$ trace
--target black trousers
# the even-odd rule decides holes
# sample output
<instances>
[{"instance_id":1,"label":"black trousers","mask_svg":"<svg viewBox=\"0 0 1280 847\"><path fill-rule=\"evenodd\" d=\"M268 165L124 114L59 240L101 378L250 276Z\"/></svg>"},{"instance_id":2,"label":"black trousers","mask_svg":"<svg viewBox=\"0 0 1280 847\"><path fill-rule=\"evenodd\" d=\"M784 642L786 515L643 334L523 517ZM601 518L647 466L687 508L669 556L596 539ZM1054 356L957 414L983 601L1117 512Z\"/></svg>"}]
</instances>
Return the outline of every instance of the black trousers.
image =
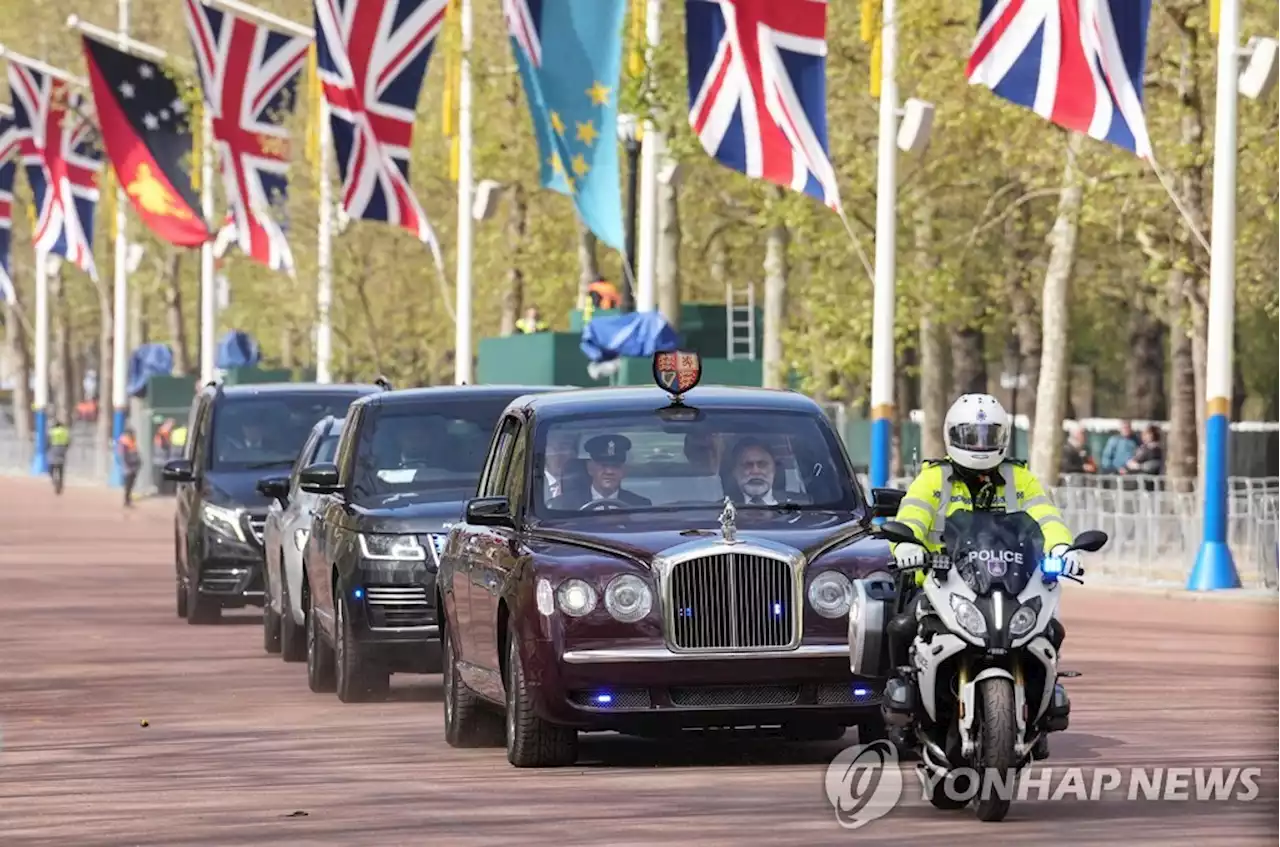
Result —
<instances>
[{"instance_id":1,"label":"black trousers","mask_svg":"<svg viewBox=\"0 0 1280 847\"><path fill-rule=\"evenodd\" d=\"M60 462L49 465L49 474L53 483L55 492L59 494L62 492L64 480L64 465Z\"/></svg>"},{"instance_id":2,"label":"black trousers","mask_svg":"<svg viewBox=\"0 0 1280 847\"><path fill-rule=\"evenodd\" d=\"M127 506L132 504L132 494L138 475L138 470L134 469L126 469L123 482L124 488L124 504Z\"/></svg>"},{"instance_id":3,"label":"black trousers","mask_svg":"<svg viewBox=\"0 0 1280 847\"><path fill-rule=\"evenodd\" d=\"M914 595L905 607L903 612L892 619L887 626L886 631L888 642L891 673L897 673L897 669L906 665L911 644L916 637L918 629L917 610L924 597L923 590L916 589ZM1047 629L1046 635L1056 651L1060 651L1065 635L1065 628L1059 620L1052 620Z\"/></svg>"}]
</instances>

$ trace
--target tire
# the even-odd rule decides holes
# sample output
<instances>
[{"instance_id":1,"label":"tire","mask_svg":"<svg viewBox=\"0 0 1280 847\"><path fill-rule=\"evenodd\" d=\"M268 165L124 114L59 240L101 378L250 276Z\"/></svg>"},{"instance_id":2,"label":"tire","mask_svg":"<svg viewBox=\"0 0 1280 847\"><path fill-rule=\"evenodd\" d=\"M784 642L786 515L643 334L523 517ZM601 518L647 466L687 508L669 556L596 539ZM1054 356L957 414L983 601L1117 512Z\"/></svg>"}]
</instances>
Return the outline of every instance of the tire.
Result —
<instances>
[{"instance_id":1,"label":"tire","mask_svg":"<svg viewBox=\"0 0 1280 847\"><path fill-rule=\"evenodd\" d=\"M505 743L505 726L501 717L487 707L479 697L467 687L458 674L456 653L452 641L451 631L446 624L442 637L442 655L443 659L442 680L444 711L445 739L450 746L458 748L502 747Z\"/></svg>"},{"instance_id":2,"label":"tire","mask_svg":"<svg viewBox=\"0 0 1280 847\"><path fill-rule=\"evenodd\" d=\"M187 592L180 578L175 578L176 590L176 609L177 617L181 619L186 619L188 612L188 599Z\"/></svg>"},{"instance_id":3,"label":"tire","mask_svg":"<svg viewBox=\"0 0 1280 847\"><path fill-rule=\"evenodd\" d=\"M306 661L307 652L305 627L299 625L294 621L290 596L288 590L288 584L287 580L282 580L281 591L281 606L282 610L279 620L279 633L280 653L283 661L291 663L298 663Z\"/></svg>"},{"instance_id":4,"label":"tire","mask_svg":"<svg viewBox=\"0 0 1280 847\"><path fill-rule=\"evenodd\" d=\"M370 663L356 638L351 621L347 598L342 594L336 598L335 607L336 618L335 627L336 636L334 654L335 690L339 700L345 703L363 702L385 698L389 688L389 673Z\"/></svg>"},{"instance_id":5,"label":"tire","mask_svg":"<svg viewBox=\"0 0 1280 847\"><path fill-rule=\"evenodd\" d=\"M186 604L187 614L186 618L189 625L211 625L216 624L220 621L222 609L220 603L214 598L205 597L198 592L199 581L197 575L196 579L187 581L186 590L187 600Z\"/></svg>"},{"instance_id":6,"label":"tire","mask_svg":"<svg viewBox=\"0 0 1280 847\"><path fill-rule=\"evenodd\" d=\"M332 693L335 688L334 654L332 648L326 644L319 630L319 625L312 598L308 596L306 622L306 657L308 686L313 693Z\"/></svg>"},{"instance_id":7,"label":"tire","mask_svg":"<svg viewBox=\"0 0 1280 847\"><path fill-rule=\"evenodd\" d=\"M576 729L552 724L538 717L534 712L520 654L517 634L513 632L508 636L507 651L507 666L505 670L506 706L506 744L508 761L516 767L529 768L562 767L575 764L578 754L578 735Z\"/></svg>"},{"instance_id":8,"label":"tire","mask_svg":"<svg viewBox=\"0 0 1280 847\"><path fill-rule=\"evenodd\" d=\"M981 711L981 737L978 751L980 772L994 770L999 776L990 780L990 784L1004 784L1003 777L1015 768L1015 746L1017 734L1015 719L1015 701L1012 681L1001 677L982 680L979 692ZM1005 819L1010 807L1010 801L1007 797L985 796L980 795L975 798L975 811L978 819L987 822L997 822ZM984 789L983 794L990 794Z\"/></svg>"}]
</instances>

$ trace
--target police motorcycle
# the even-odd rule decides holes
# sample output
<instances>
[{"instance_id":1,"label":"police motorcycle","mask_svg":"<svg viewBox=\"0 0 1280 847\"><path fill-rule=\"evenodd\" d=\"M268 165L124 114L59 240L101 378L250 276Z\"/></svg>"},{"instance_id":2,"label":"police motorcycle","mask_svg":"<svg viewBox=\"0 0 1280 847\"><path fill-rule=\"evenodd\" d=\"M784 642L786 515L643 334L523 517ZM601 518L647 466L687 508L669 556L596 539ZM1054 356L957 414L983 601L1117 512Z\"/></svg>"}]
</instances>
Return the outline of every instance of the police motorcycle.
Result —
<instances>
[{"instance_id":1,"label":"police motorcycle","mask_svg":"<svg viewBox=\"0 0 1280 847\"><path fill-rule=\"evenodd\" d=\"M1032 761L1038 742L1049 733L1067 729L1070 704L1059 678L1079 675L1058 671L1058 649L1062 638L1056 622L1062 578L1084 582L1065 573L1063 559L1045 554L1042 534L1034 519L1023 512L961 512L946 516L942 553L926 557L922 600L917 606L918 631L906 659L915 676L917 700L910 688L891 678L884 691L885 717L891 737L911 752L919 751L923 785L934 807L957 810L973 802L980 821L1000 821L1009 811L1009 793L956 785L963 778L1011 779ZM876 577L855 582L849 629L852 671L856 676L890 677L885 629L892 617L907 608L916 583L917 569L901 569L892 588ZM877 530L876 536L897 543L919 543L907 526L890 520ZM1094 553L1108 541L1105 533L1091 529L1076 537L1070 549Z\"/></svg>"}]
</instances>

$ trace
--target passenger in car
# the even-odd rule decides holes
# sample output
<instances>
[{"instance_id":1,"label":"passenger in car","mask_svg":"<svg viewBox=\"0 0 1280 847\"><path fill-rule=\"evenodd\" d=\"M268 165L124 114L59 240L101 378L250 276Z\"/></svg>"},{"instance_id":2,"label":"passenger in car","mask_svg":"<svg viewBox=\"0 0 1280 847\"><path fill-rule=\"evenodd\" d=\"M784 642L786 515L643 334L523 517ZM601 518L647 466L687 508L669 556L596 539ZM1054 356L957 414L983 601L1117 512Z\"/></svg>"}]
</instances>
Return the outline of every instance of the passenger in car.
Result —
<instances>
[{"instance_id":1,"label":"passenger in car","mask_svg":"<svg viewBox=\"0 0 1280 847\"><path fill-rule=\"evenodd\" d=\"M732 485L726 486L733 500L741 505L777 505L781 503L809 503L809 498L804 493L785 490L785 479L778 476L779 464L774 451L765 440L752 436L747 436L738 441L731 454L729 463ZM775 483L782 483L783 489L775 490Z\"/></svg>"}]
</instances>

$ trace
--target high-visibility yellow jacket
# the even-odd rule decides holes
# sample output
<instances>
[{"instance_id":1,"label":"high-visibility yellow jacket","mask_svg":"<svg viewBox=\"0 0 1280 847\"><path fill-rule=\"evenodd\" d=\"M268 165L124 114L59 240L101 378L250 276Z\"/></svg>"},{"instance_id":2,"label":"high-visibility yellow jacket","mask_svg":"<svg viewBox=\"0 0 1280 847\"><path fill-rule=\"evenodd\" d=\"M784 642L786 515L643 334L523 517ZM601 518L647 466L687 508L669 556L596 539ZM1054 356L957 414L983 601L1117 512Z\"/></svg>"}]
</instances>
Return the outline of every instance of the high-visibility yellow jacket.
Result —
<instances>
[{"instance_id":1,"label":"high-visibility yellow jacket","mask_svg":"<svg viewBox=\"0 0 1280 847\"><path fill-rule=\"evenodd\" d=\"M187 427L183 425L174 428L170 436L170 444L175 447L184 447L187 439Z\"/></svg>"},{"instance_id":2,"label":"high-visibility yellow jacket","mask_svg":"<svg viewBox=\"0 0 1280 847\"><path fill-rule=\"evenodd\" d=\"M68 428L64 426L53 426L49 432L49 445L55 447L65 447L69 445L70 436L70 432Z\"/></svg>"},{"instance_id":3,"label":"high-visibility yellow jacket","mask_svg":"<svg viewBox=\"0 0 1280 847\"><path fill-rule=\"evenodd\" d=\"M959 511L973 511L973 506L969 488L963 481L955 478L950 461L927 462L907 490L894 520L908 526L929 552L935 553L941 550L945 517ZM1061 544L1071 545L1073 538L1061 515L1036 476L1021 463L1007 460L992 472L992 480L997 490L990 507L994 511L1024 511L1037 522L1043 535L1046 552ZM1007 492L1011 487L1016 493L1012 507L1006 506ZM922 582L923 572L916 578Z\"/></svg>"}]
</instances>

